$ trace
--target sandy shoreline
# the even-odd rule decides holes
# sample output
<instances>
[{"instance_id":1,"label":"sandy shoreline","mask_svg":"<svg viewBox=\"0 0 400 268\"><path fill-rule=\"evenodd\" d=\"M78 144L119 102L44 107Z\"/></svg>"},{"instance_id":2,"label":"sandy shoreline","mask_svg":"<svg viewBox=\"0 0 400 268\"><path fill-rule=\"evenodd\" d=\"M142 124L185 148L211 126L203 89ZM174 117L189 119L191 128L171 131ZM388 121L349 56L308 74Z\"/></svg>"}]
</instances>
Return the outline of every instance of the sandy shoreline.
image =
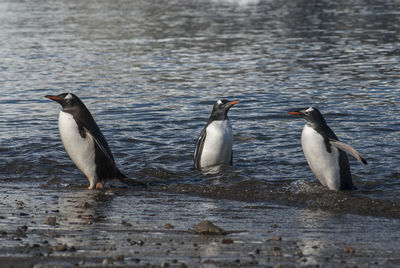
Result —
<instances>
[{"instance_id":1,"label":"sandy shoreline","mask_svg":"<svg viewBox=\"0 0 400 268\"><path fill-rule=\"evenodd\" d=\"M180 194L172 194L140 190L125 190L111 189L104 191L90 191L83 189L37 189L33 195L26 189L6 185L0 195L2 214L0 218L0 267L122 267L126 266L145 267L277 267L317 266L322 267L396 267L400 265L400 221L396 219L339 214L263 203L250 203L227 200L218 200ZM194 226L204 220L209 220L226 231L227 235L201 235L193 232Z\"/></svg>"}]
</instances>

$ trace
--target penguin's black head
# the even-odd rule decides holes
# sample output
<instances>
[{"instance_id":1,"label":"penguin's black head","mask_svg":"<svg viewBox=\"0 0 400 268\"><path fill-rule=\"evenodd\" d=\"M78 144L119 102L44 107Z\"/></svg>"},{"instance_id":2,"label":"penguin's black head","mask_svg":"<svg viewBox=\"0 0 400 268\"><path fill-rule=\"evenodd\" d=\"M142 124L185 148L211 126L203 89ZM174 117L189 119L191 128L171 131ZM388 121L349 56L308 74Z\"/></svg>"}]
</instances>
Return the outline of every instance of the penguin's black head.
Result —
<instances>
[{"instance_id":1,"label":"penguin's black head","mask_svg":"<svg viewBox=\"0 0 400 268\"><path fill-rule=\"evenodd\" d=\"M318 109L314 107L307 107L309 108L304 108L291 111L287 112L292 115L297 115L302 117L309 123L313 125L317 125L325 122L325 121L322 115Z\"/></svg>"},{"instance_id":2,"label":"penguin's black head","mask_svg":"<svg viewBox=\"0 0 400 268\"><path fill-rule=\"evenodd\" d=\"M56 96L50 95L46 95L45 97L49 99L53 100L57 102L62 106L63 110L66 110L77 107L81 107L84 106L84 105L80 99L75 95L71 93L63 93Z\"/></svg>"},{"instance_id":3,"label":"penguin's black head","mask_svg":"<svg viewBox=\"0 0 400 268\"><path fill-rule=\"evenodd\" d=\"M211 115L211 117L215 120L222 120L226 119L229 109L236 104L240 102L238 101L219 100L214 104L213 109Z\"/></svg>"}]
</instances>

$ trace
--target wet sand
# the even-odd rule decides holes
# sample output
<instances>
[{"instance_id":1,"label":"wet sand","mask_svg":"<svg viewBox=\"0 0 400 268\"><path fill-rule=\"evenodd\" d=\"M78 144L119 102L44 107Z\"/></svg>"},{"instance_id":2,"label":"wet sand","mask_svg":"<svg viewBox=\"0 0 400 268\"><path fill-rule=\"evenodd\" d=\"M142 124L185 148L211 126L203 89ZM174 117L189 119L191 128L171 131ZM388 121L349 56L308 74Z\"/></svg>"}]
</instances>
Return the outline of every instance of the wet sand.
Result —
<instances>
[{"instance_id":1,"label":"wet sand","mask_svg":"<svg viewBox=\"0 0 400 268\"><path fill-rule=\"evenodd\" d=\"M80 186L36 186L28 187L5 183L0 194L0 204L2 213L0 217L0 267L188 267L295 267L299 266L340 267L398 267L400 263L400 221L396 219L335 213L275 204L266 202L249 202L220 199L159 191L159 186L147 190L111 188L100 191L89 191ZM224 230L226 234L199 234L194 231L195 225L206 219Z\"/></svg>"}]
</instances>

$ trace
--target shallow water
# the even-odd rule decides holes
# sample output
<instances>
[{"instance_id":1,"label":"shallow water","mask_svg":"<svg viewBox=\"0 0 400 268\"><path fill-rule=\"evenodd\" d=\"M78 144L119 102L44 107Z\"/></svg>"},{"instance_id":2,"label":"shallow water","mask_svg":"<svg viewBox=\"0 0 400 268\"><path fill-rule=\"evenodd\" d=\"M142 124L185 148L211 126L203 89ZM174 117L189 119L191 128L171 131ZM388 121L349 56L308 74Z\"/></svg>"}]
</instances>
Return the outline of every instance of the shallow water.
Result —
<instances>
[{"instance_id":1,"label":"shallow water","mask_svg":"<svg viewBox=\"0 0 400 268\"><path fill-rule=\"evenodd\" d=\"M73 91L85 102L105 135L121 170L130 177L154 183L153 190L253 202L275 202L292 206L373 216L400 217L400 175L398 164L399 108L400 92L397 88L400 75L399 61L400 9L396 2L388 1L251 1L230 0L207 1L2 1L0 8L0 111L0 149L3 161L0 167L0 181L27 189L45 185L55 190L71 186L87 187L87 181L68 158L60 141L57 124L59 106L45 99L43 95ZM350 158L355 183L359 189L352 193L335 193L321 187L307 165L300 146L300 135L304 122L286 114L289 108L317 106L339 138L355 147L368 161L368 167ZM195 140L206 123L214 102L221 98L241 101L229 112L234 131L234 166L215 173L202 174L192 169L192 157Z\"/></svg>"}]
</instances>

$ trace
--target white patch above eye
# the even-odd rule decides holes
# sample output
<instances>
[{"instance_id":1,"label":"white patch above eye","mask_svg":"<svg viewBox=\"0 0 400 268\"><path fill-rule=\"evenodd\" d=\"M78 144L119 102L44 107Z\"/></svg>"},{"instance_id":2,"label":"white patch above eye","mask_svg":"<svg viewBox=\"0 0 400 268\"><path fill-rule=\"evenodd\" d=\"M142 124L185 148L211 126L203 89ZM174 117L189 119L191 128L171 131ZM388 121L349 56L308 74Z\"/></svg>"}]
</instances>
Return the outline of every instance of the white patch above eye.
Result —
<instances>
[{"instance_id":1,"label":"white patch above eye","mask_svg":"<svg viewBox=\"0 0 400 268\"><path fill-rule=\"evenodd\" d=\"M313 107L308 107L310 108L306 109L306 112L310 112L314 111Z\"/></svg>"},{"instance_id":2,"label":"white patch above eye","mask_svg":"<svg viewBox=\"0 0 400 268\"><path fill-rule=\"evenodd\" d=\"M218 99L217 104L221 105L223 103L221 102L223 101L219 100Z\"/></svg>"},{"instance_id":3,"label":"white patch above eye","mask_svg":"<svg viewBox=\"0 0 400 268\"><path fill-rule=\"evenodd\" d=\"M71 94L69 92L65 97L64 99L67 100L69 100L73 98Z\"/></svg>"}]
</instances>

